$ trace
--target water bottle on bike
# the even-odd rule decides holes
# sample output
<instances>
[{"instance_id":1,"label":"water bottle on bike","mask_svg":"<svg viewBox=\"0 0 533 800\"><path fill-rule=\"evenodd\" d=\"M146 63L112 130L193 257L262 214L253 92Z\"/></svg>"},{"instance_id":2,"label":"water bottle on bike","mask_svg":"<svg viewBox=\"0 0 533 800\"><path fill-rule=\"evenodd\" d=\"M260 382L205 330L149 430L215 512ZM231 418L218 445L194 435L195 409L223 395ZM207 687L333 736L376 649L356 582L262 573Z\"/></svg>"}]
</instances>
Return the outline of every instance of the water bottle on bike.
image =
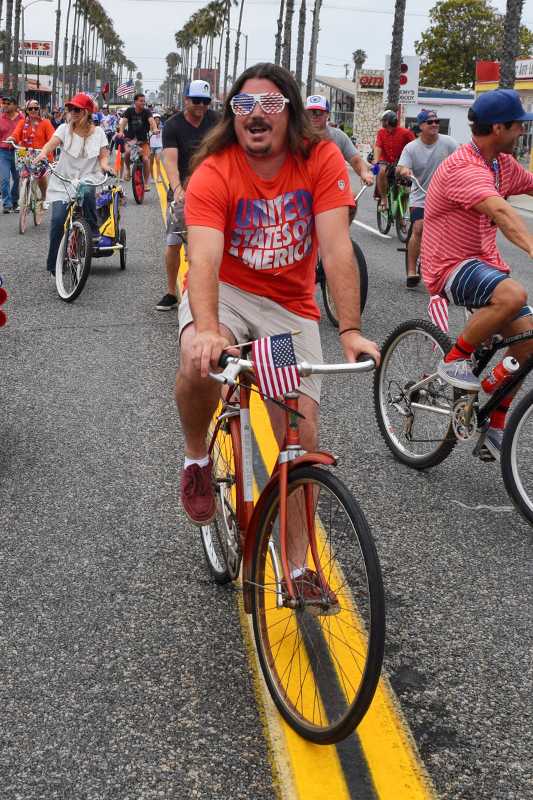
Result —
<instances>
[{"instance_id":1,"label":"water bottle on bike","mask_svg":"<svg viewBox=\"0 0 533 800\"><path fill-rule=\"evenodd\" d=\"M503 384L506 379L520 368L519 362L514 358L510 356L507 356L493 368L481 383L483 390L486 394L492 394Z\"/></svg>"}]
</instances>

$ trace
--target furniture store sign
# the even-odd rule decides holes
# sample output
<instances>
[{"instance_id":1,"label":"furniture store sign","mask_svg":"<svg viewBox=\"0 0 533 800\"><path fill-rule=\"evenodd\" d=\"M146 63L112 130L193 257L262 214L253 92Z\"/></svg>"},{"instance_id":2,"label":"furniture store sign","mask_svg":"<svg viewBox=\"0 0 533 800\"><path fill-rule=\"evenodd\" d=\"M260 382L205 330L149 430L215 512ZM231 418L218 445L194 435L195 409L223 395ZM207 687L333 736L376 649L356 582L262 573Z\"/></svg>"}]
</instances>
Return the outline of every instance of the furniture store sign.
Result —
<instances>
[{"instance_id":1,"label":"furniture store sign","mask_svg":"<svg viewBox=\"0 0 533 800\"><path fill-rule=\"evenodd\" d=\"M42 41L24 40L24 56L28 58L53 58L53 41ZM18 52L22 54L22 42Z\"/></svg>"}]
</instances>

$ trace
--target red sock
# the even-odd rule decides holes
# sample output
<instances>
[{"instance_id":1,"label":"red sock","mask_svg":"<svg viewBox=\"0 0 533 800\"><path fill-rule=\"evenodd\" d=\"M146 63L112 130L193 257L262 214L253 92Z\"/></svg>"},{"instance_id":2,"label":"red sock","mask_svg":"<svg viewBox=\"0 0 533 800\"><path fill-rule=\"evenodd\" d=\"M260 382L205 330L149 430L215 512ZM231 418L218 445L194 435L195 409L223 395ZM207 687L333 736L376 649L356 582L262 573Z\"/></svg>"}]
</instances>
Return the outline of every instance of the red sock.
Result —
<instances>
[{"instance_id":1,"label":"red sock","mask_svg":"<svg viewBox=\"0 0 533 800\"><path fill-rule=\"evenodd\" d=\"M493 428L502 430L505 426L506 415L514 397L514 394L505 396L500 402L500 403L491 413L489 418L490 422L490 427Z\"/></svg>"},{"instance_id":2,"label":"red sock","mask_svg":"<svg viewBox=\"0 0 533 800\"><path fill-rule=\"evenodd\" d=\"M465 340L461 334L444 359L446 363L456 360L464 360L469 358L476 348Z\"/></svg>"}]
</instances>

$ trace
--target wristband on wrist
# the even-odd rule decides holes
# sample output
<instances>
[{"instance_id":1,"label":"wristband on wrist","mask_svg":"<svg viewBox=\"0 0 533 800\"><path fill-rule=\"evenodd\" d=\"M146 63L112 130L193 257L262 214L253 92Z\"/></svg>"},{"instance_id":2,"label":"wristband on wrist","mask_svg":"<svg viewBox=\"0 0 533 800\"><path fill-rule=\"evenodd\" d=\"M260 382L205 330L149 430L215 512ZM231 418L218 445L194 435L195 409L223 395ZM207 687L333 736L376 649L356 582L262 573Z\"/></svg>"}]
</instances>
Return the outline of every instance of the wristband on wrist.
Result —
<instances>
[{"instance_id":1,"label":"wristband on wrist","mask_svg":"<svg viewBox=\"0 0 533 800\"><path fill-rule=\"evenodd\" d=\"M357 327L351 327L349 328L343 329L343 330L339 332L339 337L343 335L344 333L352 331L357 331L355 332L361 333L361 329Z\"/></svg>"}]
</instances>

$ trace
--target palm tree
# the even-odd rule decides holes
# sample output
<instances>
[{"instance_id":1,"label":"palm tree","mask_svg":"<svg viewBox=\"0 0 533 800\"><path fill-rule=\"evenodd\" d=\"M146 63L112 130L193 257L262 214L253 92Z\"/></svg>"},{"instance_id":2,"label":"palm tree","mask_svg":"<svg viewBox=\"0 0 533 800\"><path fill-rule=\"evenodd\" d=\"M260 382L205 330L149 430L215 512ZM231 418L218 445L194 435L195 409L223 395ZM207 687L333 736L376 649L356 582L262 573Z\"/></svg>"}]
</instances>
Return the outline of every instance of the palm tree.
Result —
<instances>
[{"instance_id":1,"label":"palm tree","mask_svg":"<svg viewBox=\"0 0 533 800\"><path fill-rule=\"evenodd\" d=\"M275 38L275 64L278 65L281 63L281 50L282 34L285 4L285 0L280 0L280 6L279 15L277 21L277 32Z\"/></svg>"},{"instance_id":2,"label":"palm tree","mask_svg":"<svg viewBox=\"0 0 533 800\"><path fill-rule=\"evenodd\" d=\"M242 18L243 14L244 0L241 0L240 6L236 37L233 70L233 76L235 81L237 74L237 70L239 54L239 49L241 32Z\"/></svg>"},{"instance_id":3,"label":"palm tree","mask_svg":"<svg viewBox=\"0 0 533 800\"><path fill-rule=\"evenodd\" d=\"M514 88L515 80L515 61L519 51L519 43L520 23L524 0L507 0L504 24L504 30L500 72L499 88Z\"/></svg>"},{"instance_id":4,"label":"palm tree","mask_svg":"<svg viewBox=\"0 0 533 800\"><path fill-rule=\"evenodd\" d=\"M52 97L51 95L52 106L57 103L57 90L58 70L59 48L60 27L61 15L61 0L57 0L56 19L55 42L52 87Z\"/></svg>"},{"instance_id":5,"label":"palm tree","mask_svg":"<svg viewBox=\"0 0 533 800\"><path fill-rule=\"evenodd\" d=\"M14 25L13 48L13 77L12 82L14 91L18 91L19 56L20 36L20 24L22 9L22 0L16 0L15 5ZM24 51L22 57L24 60Z\"/></svg>"},{"instance_id":6,"label":"palm tree","mask_svg":"<svg viewBox=\"0 0 533 800\"><path fill-rule=\"evenodd\" d=\"M7 0L6 5L6 15L5 38L4 53L3 76L3 85L5 90L9 91L11 80L11 61L12 39L12 34L13 0Z\"/></svg>"},{"instance_id":7,"label":"palm tree","mask_svg":"<svg viewBox=\"0 0 533 800\"><path fill-rule=\"evenodd\" d=\"M353 76L352 80L356 83L358 73L362 68L364 63L367 59L367 55L365 51L361 49L358 49L352 52L352 60L354 64Z\"/></svg>"},{"instance_id":8,"label":"palm tree","mask_svg":"<svg viewBox=\"0 0 533 800\"><path fill-rule=\"evenodd\" d=\"M282 65L288 70L290 70L291 54L292 23L294 12L294 0L286 0L283 42L282 59Z\"/></svg>"},{"instance_id":9,"label":"palm tree","mask_svg":"<svg viewBox=\"0 0 533 800\"><path fill-rule=\"evenodd\" d=\"M405 16L406 0L395 0L395 10L392 37L390 66L388 87L387 108L395 110L399 107L399 97L403 35Z\"/></svg>"},{"instance_id":10,"label":"palm tree","mask_svg":"<svg viewBox=\"0 0 533 800\"><path fill-rule=\"evenodd\" d=\"M318 44L320 9L321 11L322 0L314 0L313 18L309 56L308 72L306 88L306 94L309 95L314 91L314 87L316 71L316 60Z\"/></svg>"},{"instance_id":11,"label":"palm tree","mask_svg":"<svg viewBox=\"0 0 533 800\"><path fill-rule=\"evenodd\" d=\"M305 36L306 14L306 0L301 0L298 24L298 32L297 47L296 64L295 77L299 87L301 86L302 79L303 57Z\"/></svg>"}]
</instances>

